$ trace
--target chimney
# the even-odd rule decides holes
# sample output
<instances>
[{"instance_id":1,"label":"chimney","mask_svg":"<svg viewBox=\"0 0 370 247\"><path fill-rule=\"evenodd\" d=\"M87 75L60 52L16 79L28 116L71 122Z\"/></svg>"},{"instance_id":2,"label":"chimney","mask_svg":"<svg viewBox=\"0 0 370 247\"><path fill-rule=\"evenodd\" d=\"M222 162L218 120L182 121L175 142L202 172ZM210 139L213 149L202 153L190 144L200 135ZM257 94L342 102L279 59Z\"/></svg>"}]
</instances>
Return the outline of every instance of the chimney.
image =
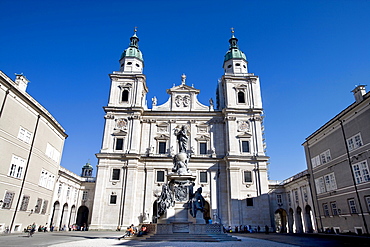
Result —
<instances>
[{"instance_id":1,"label":"chimney","mask_svg":"<svg viewBox=\"0 0 370 247\"><path fill-rule=\"evenodd\" d=\"M15 82L18 86L19 90L25 92L27 87L27 85L29 81L23 74L16 74L16 77Z\"/></svg>"},{"instance_id":2,"label":"chimney","mask_svg":"<svg viewBox=\"0 0 370 247\"><path fill-rule=\"evenodd\" d=\"M366 93L365 85L358 85L360 86L355 86L357 87L353 90L352 91L354 95L356 103L358 103L362 101L363 99L363 97Z\"/></svg>"}]
</instances>

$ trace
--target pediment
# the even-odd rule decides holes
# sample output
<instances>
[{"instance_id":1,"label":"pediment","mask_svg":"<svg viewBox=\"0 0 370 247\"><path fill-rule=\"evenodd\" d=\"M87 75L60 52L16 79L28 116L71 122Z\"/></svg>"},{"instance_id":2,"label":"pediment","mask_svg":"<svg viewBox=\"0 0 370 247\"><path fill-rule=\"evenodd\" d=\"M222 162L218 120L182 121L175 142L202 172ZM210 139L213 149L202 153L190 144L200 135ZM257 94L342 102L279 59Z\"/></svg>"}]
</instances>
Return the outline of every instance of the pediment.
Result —
<instances>
[{"instance_id":1,"label":"pediment","mask_svg":"<svg viewBox=\"0 0 370 247\"><path fill-rule=\"evenodd\" d=\"M123 130L118 130L114 131L112 135L115 136L126 136L127 134L127 132Z\"/></svg>"},{"instance_id":2,"label":"pediment","mask_svg":"<svg viewBox=\"0 0 370 247\"><path fill-rule=\"evenodd\" d=\"M153 138L156 140L169 140L170 138L170 136L166 134L161 134Z\"/></svg>"},{"instance_id":3,"label":"pediment","mask_svg":"<svg viewBox=\"0 0 370 247\"><path fill-rule=\"evenodd\" d=\"M244 133L236 136L239 138L248 138L252 137L252 135L248 133Z\"/></svg>"}]
</instances>

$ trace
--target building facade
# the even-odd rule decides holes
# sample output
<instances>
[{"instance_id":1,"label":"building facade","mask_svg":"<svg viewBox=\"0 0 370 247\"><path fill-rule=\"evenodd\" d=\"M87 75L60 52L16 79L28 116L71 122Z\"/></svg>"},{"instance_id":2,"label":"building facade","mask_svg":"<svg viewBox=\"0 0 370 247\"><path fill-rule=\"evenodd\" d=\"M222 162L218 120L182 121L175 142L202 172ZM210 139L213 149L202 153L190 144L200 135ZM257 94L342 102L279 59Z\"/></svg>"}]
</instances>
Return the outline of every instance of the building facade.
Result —
<instances>
[{"instance_id":1,"label":"building facade","mask_svg":"<svg viewBox=\"0 0 370 247\"><path fill-rule=\"evenodd\" d=\"M369 172L370 152L370 127L369 123L370 117L370 94L366 93L365 86L360 85L354 89L355 102L349 106L308 137L303 144L305 151L308 170L312 187L313 200L316 201L315 209L318 228L322 231L334 231L340 233L345 233L350 232L360 234L364 233L369 234L370 214L370 176Z\"/></svg>"},{"instance_id":2,"label":"building facade","mask_svg":"<svg viewBox=\"0 0 370 247\"><path fill-rule=\"evenodd\" d=\"M1 159L0 174L0 233L8 229L12 232L18 232L34 222L38 225L46 225L49 221L50 211L54 188L57 177L65 139L67 135L61 126L46 109L42 106L26 92L28 81L24 75L17 75L14 82L0 70L0 155Z\"/></svg>"},{"instance_id":3,"label":"building facade","mask_svg":"<svg viewBox=\"0 0 370 247\"><path fill-rule=\"evenodd\" d=\"M283 181L279 184L270 186L271 190L269 193L270 199L270 214L274 216L272 224L275 231L283 233L308 233L317 232L317 228L316 224L312 197L309 176L307 169Z\"/></svg>"},{"instance_id":4,"label":"building facade","mask_svg":"<svg viewBox=\"0 0 370 247\"><path fill-rule=\"evenodd\" d=\"M78 175L62 167L60 167L54 193L53 202L51 210L50 226L53 226L53 230L82 230L82 227L87 228L91 222L91 215L94 198L95 188L95 178L92 177L92 167L88 162L82 169L81 177Z\"/></svg>"},{"instance_id":5,"label":"building facade","mask_svg":"<svg viewBox=\"0 0 370 247\"><path fill-rule=\"evenodd\" d=\"M224 73L217 85L215 105L212 99L207 106L199 102L197 98L199 90L186 84L187 77L182 74L179 84L167 90L169 97L168 102L157 106L157 99L153 97L151 108L146 106L146 96L148 89L143 71L144 63L143 56L138 47L139 40L136 33L130 38L131 44L123 53L120 60L120 70L110 74L111 86L108 104L105 108L105 125L101 151L96 155L98 159L95 199L90 229L113 229L117 227L144 222L157 222L158 216L155 206L163 184L167 183L167 175L171 173L173 166L173 156L179 152L176 137L173 132L185 125L188 138L186 150L190 158L188 168L196 178L194 188L202 187L207 206L203 218L227 225L270 225L270 215L265 211L269 207L268 196L267 161L263 138L263 113L259 77L248 72L248 63L245 55L238 47L238 40L233 34L229 41L230 45L224 60Z\"/></svg>"}]
</instances>

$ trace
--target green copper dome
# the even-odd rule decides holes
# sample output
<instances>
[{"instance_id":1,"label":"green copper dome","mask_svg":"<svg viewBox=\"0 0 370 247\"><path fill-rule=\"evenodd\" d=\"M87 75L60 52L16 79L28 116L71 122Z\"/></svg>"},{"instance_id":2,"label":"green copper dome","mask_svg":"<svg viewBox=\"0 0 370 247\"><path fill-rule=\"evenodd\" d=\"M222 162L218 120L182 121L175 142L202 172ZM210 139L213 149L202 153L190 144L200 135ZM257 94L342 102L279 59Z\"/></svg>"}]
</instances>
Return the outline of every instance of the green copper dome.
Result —
<instances>
[{"instance_id":1,"label":"green copper dome","mask_svg":"<svg viewBox=\"0 0 370 247\"><path fill-rule=\"evenodd\" d=\"M123 52L120 59L124 58L125 57L132 57L137 58L142 61L143 61L143 56L140 50L139 49L138 45L139 39L136 34L136 28L134 34L130 39L130 44L128 48Z\"/></svg>"},{"instance_id":2,"label":"green copper dome","mask_svg":"<svg viewBox=\"0 0 370 247\"><path fill-rule=\"evenodd\" d=\"M225 62L231 59L236 58L240 58L245 60L246 62L247 60L246 55L240 50L239 49L237 44L238 40L237 37L236 39L233 33L232 36L229 41L230 45L230 47L226 54L225 55L224 62Z\"/></svg>"}]
</instances>

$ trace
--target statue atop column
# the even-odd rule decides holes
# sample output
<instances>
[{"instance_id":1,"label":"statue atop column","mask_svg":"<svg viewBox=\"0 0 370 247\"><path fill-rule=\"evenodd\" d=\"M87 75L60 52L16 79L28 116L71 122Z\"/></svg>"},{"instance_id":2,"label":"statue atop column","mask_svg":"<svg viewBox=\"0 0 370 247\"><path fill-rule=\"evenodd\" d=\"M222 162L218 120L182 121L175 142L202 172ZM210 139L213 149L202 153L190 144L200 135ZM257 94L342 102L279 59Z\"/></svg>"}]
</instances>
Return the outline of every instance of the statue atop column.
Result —
<instances>
[{"instance_id":1,"label":"statue atop column","mask_svg":"<svg viewBox=\"0 0 370 247\"><path fill-rule=\"evenodd\" d=\"M189 155L187 153L187 142L188 144L187 130L185 125L184 125L180 127L182 128L177 128L174 130L174 134L176 135L179 147L179 153L175 155L174 154L173 160L174 168L171 170L179 175L187 175L191 174L187 167L189 159Z\"/></svg>"},{"instance_id":2,"label":"statue atop column","mask_svg":"<svg viewBox=\"0 0 370 247\"><path fill-rule=\"evenodd\" d=\"M176 128L174 133L177 137L179 148L179 152L182 153L182 152L186 153L187 144L188 140L188 138L186 134L187 130L185 125L184 125L180 127L182 128L180 129Z\"/></svg>"}]
</instances>

